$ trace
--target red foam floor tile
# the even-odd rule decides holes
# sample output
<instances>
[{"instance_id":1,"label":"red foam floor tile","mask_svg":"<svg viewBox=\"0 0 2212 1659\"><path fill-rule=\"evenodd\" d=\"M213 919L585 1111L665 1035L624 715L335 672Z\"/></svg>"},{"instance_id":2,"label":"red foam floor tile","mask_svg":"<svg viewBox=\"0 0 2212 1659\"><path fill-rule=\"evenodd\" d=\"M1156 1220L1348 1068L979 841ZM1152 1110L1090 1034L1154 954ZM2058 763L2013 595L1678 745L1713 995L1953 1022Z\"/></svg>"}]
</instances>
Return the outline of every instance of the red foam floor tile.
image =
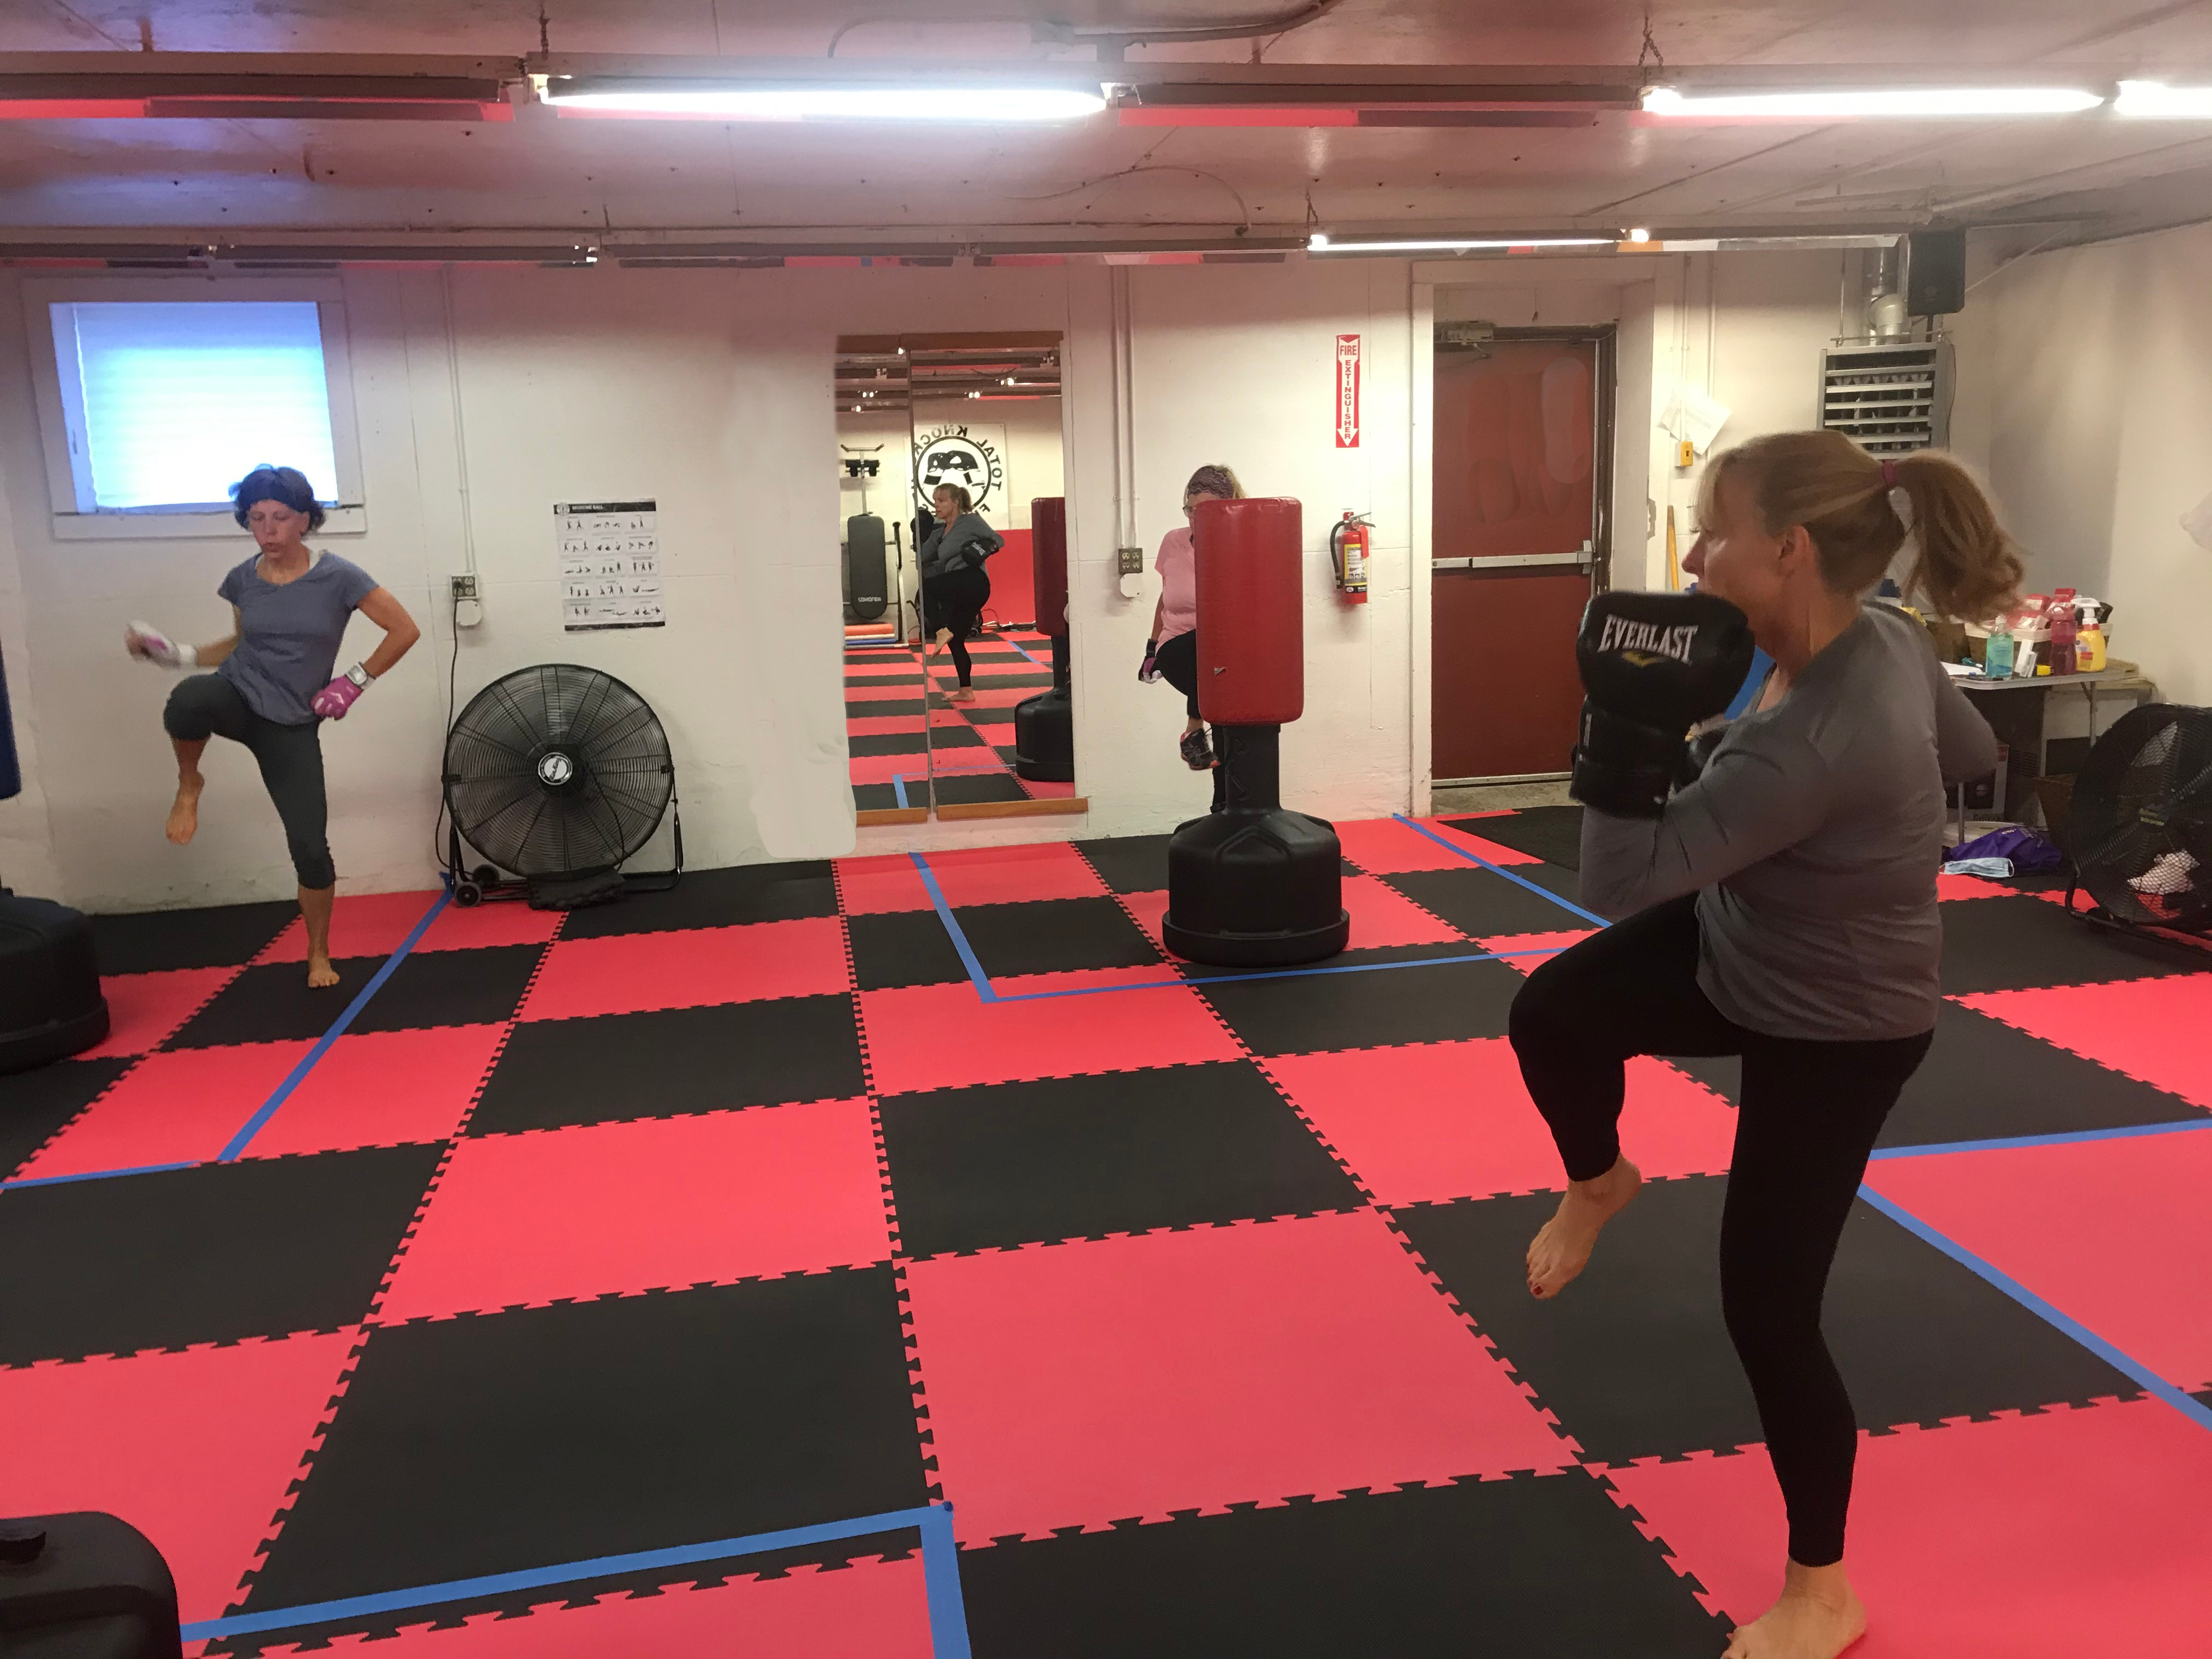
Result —
<instances>
[{"instance_id":1,"label":"red foam floor tile","mask_svg":"<svg viewBox=\"0 0 2212 1659\"><path fill-rule=\"evenodd\" d=\"M1061 898L1106 896L1108 890L1086 860L1068 842L1047 843L962 849L929 854L925 859L948 903L955 908Z\"/></svg>"},{"instance_id":2,"label":"red foam floor tile","mask_svg":"<svg viewBox=\"0 0 2212 1659\"><path fill-rule=\"evenodd\" d=\"M983 1002L972 985L963 981L860 994L861 1023L878 1092L885 1093L1121 1071L1240 1057L1242 1050L1193 989L1180 986L1028 1001ZM1097 975L1035 976L1060 981L1054 989L1102 981ZM1158 968L1099 970L1138 980L1161 976ZM1038 988L1032 978L1014 982Z\"/></svg>"},{"instance_id":3,"label":"red foam floor tile","mask_svg":"<svg viewBox=\"0 0 2212 1659\"><path fill-rule=\"evenodd\" d=\"M149 1055L137 1064L16 1172L20 1178L44 1177L213 1159L315 1045L302 1040L182 1050Z\"/></svg>"},{"instance_id":4,"label":"red foam floor tile","mask_svg":"<svg viewBox=\"0 0 2212 1659\"><path fill-rule=\"evenodd\" d=\"M846 723L848 734L855 736L874 736L908 732L919 733L925 730L927 722L924 716L917 714L874 716L849 716Z\"/></svg>"},{"instance_id":5,"label":"red foam floor tile","mask_svg":"<svg viewBox=\"0 0 2212 1659\"><path fill-rule=\"evenodd\" d=\"M1476 941L1478 947L1499 956L1510 968L1526 975L1546 961L1589 936L1588 930L1528 934L1487 936Z\"/></svg>"},{"instance_id":6,"label":"red foam floor tile","mask_svg":"<svg viewBox=\"0 0 2212 1659\"><path fill-rule=\"evenodd\" d=\"M1564 1174L1550 1132L1526 1091L1508 1039L1497 1038L1268 1059L1261 1064L1380 1203L1393 1205L1564 1188ZM1621 1131L1624 1151L1650 1176L1724 1172L1731 1160L1735 1115L1724 1101L1660 1060L1631 1060Z\"/></svg>"},{"instance_id":7,"label":"red foam floor tile","mask_svg":"<svg viewBox=\"0 0 2212 1659\"><path fill-rule=\"evenodd\" d=\"M1032 686L1012 687L996 687L979 684L972 688L975 694L973 702L964 706L969 708L1010 708L1042 694L1042 688Z\"/></svg>"},{"instance_id":8,"label":"red foam floor tile","mask_svg":"<svg viewBox=\"0 0 2212 1659\"><path fill-rule=\"evenodd\" d=\"M913 751L885 755L849 757L848 760L849 781L854 783L888 783L901 777L907 779L909 790L919 790L919 781L927 779L929 770L928 757L920 735L916 735Z\"/></svg>"},{"instance_id":9,"label":"red foam floor tile","mask_svg":"<svg viewBox=\"0 0 2212 1659\"><path fill-rule=\"evenodd\" d=\"M1168 961L1151 965L1080 969L1034 975L1003 976L993 981L994 993L1001 1000L1030 997L1058 997L1074 991L1181 986L1186 982Z\"/></svg>"},{"instance_id":10,"label":"red foam floor tile","mask_svg":"<svg viewBox=\"0 0 2212 1659\"><path fill-rule=\"evenodd\" d=\"M866 1557L834 1571L799 1565L781 1578L740 1578L711 1589L676 1583L654 1596L607 1595L586 1606L568 1607L553 1600L519 1620L486 1613L451 1629L413 1625L363 1650L433 1659L605 1659L617 1655L742 1655L746 1659L932 1659L925 1577L919 1553L900 1561ZM270 1656L303 1651L286 1644L262 1650ZM339 1638L331 1647L350 1649L348 1638Z\"/></svg>"},{"instance_id":11,"label":"red foam floor tile","mask_svg":"<svg viewBox=\"0 0 2212 1659\"><path fill-rule=\"evenodd\" d=\"M2063 1659L2107 1654L2136 1659L2197 1659L2212 1650L2212 1514L2203 1496L2212 1486L2212 1435L2154 1400L1861 1437L1846 1561L1871 1623L1850 1659L1935 1659L1940 1656ZM1608 1475L1722 1611L1741 1622L1761 1613L1780 1589L1786 1533L1782 1504L1763 1448L1739 1455L1615 1469Z\"/></svg>"},{"instance_id":12,"label":"red foam floor tile","mask_svg":"<svg viewBox=\"0 0 2212 1659\"><path fill-rule=\"evenodd\" d=\"M787 1273L889 1259L890 1245L869 1103L854 1099L475 1138L459 1144L377 1314L380 1322L546 1301Z\"/></svg>"},{"instance_id":13,"label":"red foam floor tile","mask_svg":"<svg viewBox=\"0 0 2212 1659\"><path fill-rule=\"evenodd\" d=\"M1470 955L1481 948L1468 942L1459 931L1429 914L1376 877L1345 877L1342 884L1342 902L1352 922L1347 950L1443 944L1467 944ZM1165 889L1119 895L1121 903L1154 944L1166 952L1161 923L1170 900Z\"/></svg>"},{"instance_id":14,"label":"red foam floor tile","mask_svg":"<svg viewBox=\"0 0 2212 1659\"><path fill-rule=\"evenodd\" d=\"M558 941L547 951L520 1015L528 1022L845 992L851 983L842 922L833 916Z\"/></svg>"},{"instance_id":15,"label":"red foam floor tile","mask_svg":"<svg viewBox=\"0 0 2212 1659\"><path fill-rule=\"evenodd\" d=\"M183 1620L220 1617L260 1548L325 1416L357 1331L339 1332L0 1370L0 1421L10 1425L0 1455L0 1488L10 1515L95 1510L116 1514L143 1532L162 1553L176 1580Z\"/></svg>"},{"instance_id":16,"label":"red foam floor tile","mask_svg":"<svg viewBox=\"0 0 2212 1659\"><path fill-rule=\"evenodd\" d=\"M1419 871L1479 867L1455 848L1499 866L1540 863L1531 854L1490 842L1433 821L1418 829L1393 818L1340 823L1335 825L1345 857L1370 875L1384 875Z\"/></svg>"},{"instance_id":17,"label":"red foam floor tile","mask_svg":"<svg viewBox=\"0 0 2212 1659\"><path fill-rule=\"evenodd\" d=\"M239 971L234 968L221 967L151 972L103 977L100 986L110 1010L110 1034L100 1045L83 1053L80 1058L119 1057L147 1053L156 1048L212 998Z\"/></svg>"},{"instance_id":18,"label":"red foam floor tile","mask_svg":"<svg viewBox=\"0 0 2212 1659\"><path fill-rule=\"evenodd\" d=\"M1955 1000L2093 1060L2203 1106L2212 1106L2212 974L2190 974L2098 984L1990 993L1959 997Z\"/></svg>"},{"instance_id":19,"label":"red foam floor tile","mask_svg":"<svg viewBox=\"0 0 2212 1659\"><path fill-rule=\"evenodd\" d=\"M1987 897L2012 896L2016 890L2002 883L1966 874L1939 873L1936 879L1938 900L1942 902L1960 901Z\"/></svg>"},{"instance_id":20,"label":"red foam floor tile","mask_svg":"<svg viewBox=\"0 0 2212 1659\"><path fill-rule=\"evenodd\" d=\"M342 895L334 901L331 932L331 951L333 958L383 957L398 949L439 897L434 890L361 895ZM307 957L304 923L295 916L256 958L258 963L305 962Z\"/></svg>"},{"instance_id":21,"label":"red foam floor tile","mask_svg":"<svg viewBox=\"0 0 2212 1659\"><path fill-rule=\"evenodd\" d=\"M837 859L834 865L841 911L847 915L881 914L933 908L932 898L913 860L906 854Z\"/></svg>"},{"instance_id":22,"label":"red foam floor tile","mask_svg":"<svg viewBox=\"0 0 2212 1659\"><path fill-rule=\"evenodd\" d=\"M2212 1387L2212 1129L2187 1129L2140 1137L2018 1147L1878 1161L1869 1166L1868 1184L2174 1384L2190 1391Z\"/></svg>"},{"instance_id":23,"label":"red foam floor tile","mask_svg":"<svg viewBox=\"0 0 2212 1659\"><path fill-rule=\"evenodd\" d=\"M256 1158L441 1140L454 1133L484 1077L507 1026L471 1025L343 1035L336 1040L250 1143L245 1155Z\"/></svg>"},{"instance_id":24,"label":"red foam floor tile","mask_svg":"<svg viewBox=\"0 0 2212 1659\"><path fill-rule=\"evenodd\" d=\"M908 1269L918 1357L944 1487L966 1542L1229 1504L1567 1465L1572 1449L1452 1307L1431 1286L1378 1214L1358 1212L916 1261Z\"/></svg>"},{"instance_id":25,"label":"red foam floor tile","mask_svg":"<svg viewBox=\"0 0 2212 1659\"><path fill-rule=\"evenodd\" d=\"M918 680L909 685L877 681L848 684L845 692L846 701L854 702L891 701L921 696Z\"/></svg>"}]
</instances>

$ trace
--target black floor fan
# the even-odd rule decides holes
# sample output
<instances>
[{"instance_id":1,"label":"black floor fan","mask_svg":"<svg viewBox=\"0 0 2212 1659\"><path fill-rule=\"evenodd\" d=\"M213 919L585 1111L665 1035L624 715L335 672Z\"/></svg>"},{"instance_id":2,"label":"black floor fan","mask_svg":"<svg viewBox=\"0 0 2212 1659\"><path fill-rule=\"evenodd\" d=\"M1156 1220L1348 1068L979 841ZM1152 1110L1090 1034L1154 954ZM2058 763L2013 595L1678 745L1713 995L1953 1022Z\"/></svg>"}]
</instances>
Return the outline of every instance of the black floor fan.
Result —
<instances>
[{"instance_id":1,"label":"black floor fan","mask_svg":"<svg viewBox=\"0 0 2212 1659\"><path fill-rule=\"evenodd\" d=\"M631 687L599 670L557 663L506 674L476 695L454 721L447 738L442 782L449 825L446 871L455 903L471 907L489 897L525 895L534 908L565 909L606 902L634 890L665 890L681 879L684 843L666 733L651 708ZM672 811L674 857L668 871L625 877L619 867L641 849ZM472 848L490 862L470 866L466 853Z\"/></svg>"},{"instance_id":2,"label":"black floor fan","mask_svg":"<svg viewBox=\"0 0 2212 1659\"><path fill-rule=\"evenodd\" d=\"M2084 918L2104 925L2199 934L2212 932L2212 709L2150 703L2130 711L2096 739L2075 781L2065 836L2076 873L2066 899L2070 912L2076 888L2086 889L2094 904Z\"/></svg>"}]
</instances>

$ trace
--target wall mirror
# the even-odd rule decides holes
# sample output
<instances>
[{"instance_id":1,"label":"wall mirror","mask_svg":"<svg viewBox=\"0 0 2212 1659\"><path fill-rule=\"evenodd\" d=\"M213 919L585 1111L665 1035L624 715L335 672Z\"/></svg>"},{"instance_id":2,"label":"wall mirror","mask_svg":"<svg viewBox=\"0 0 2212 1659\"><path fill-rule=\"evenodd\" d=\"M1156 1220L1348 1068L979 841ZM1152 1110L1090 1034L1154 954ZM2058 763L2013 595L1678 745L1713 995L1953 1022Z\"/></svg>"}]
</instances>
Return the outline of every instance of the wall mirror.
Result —
<instances>
[{"instance_id":1,"label":"wall mirror","mask_svg":"<svg viewBox=\"0 0 2212 1659\"><path fill-rule=\"evenodd\" d=\"M1082 812L1073 769L1072 658L1066 640L1061 339L1055 332L1007 334L841 337L836 359L838 468L845 502L846 708L855 805L864 823Z\"/></svg>"}]
</instances>

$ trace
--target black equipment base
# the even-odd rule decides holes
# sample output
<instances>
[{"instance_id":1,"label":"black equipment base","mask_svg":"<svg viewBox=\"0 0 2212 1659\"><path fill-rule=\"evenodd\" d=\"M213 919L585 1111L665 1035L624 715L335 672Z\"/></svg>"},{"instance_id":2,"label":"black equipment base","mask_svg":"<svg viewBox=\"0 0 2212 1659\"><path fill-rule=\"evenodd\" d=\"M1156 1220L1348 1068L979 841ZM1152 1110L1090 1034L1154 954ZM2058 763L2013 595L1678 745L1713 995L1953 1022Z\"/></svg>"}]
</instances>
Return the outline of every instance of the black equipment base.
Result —
<instances>
[{"instance_id":1,"label":"black equipment base","mask_svg":"<svg viewBox=\"0 0 2212 1659\"><path fill-rule=\"evenodd\" d=\"M102 1042L110 1031L110 1013L100 987L96 953L88 921L81 913L46 899L17 896L0 888L0 1074L25 1070L72 1055Z\"/></svg>"},{"instance_id":2,"label":"black equipment base","mask_svg":"<svg viewBox=\"0 0 2212 1659\"><path fill-rule=\"evenodd\" d=\"M1341 902L1341 848L1332 824L1279 805L1279 726L1214 727L1214 742L1224 775L1224 806L1179 827L1169 842L1169 907L1163 921L1163 939L1171 951L1194 962L1237 968L1281 967L1315 961L1340 953L1347 943L1350 922Z\"/></svg>"},{"instance_id":3,"label":"black equipment base","mask_svg":"<svg viewBox=\"0 0 2212 1659\"><path fill-rule=\"evenodd\" d=\"M1015 706L1016 754L1013 769L1018 776L1032 781L1072 782L1074 778L1073 740L1073 707L1070 686L1071 664L1067 639L1063 636L1053 638L1054 684L1052 688Z\"/></svg>"},{"instance_id":4,"label":"black equipment base","mask_svg":"<svg viewBox=\"0 0 2212 1659\"><path fill-rule=\"evenodd\" d=\"M177 1596L172 1576L158 1550L143 1534L116 1516L95 1512L74 1512L0 1521L0 1650L27 1656L84 1656L86 1659L176 1659L181 1651Z\"/></svg>"}]
</instances>

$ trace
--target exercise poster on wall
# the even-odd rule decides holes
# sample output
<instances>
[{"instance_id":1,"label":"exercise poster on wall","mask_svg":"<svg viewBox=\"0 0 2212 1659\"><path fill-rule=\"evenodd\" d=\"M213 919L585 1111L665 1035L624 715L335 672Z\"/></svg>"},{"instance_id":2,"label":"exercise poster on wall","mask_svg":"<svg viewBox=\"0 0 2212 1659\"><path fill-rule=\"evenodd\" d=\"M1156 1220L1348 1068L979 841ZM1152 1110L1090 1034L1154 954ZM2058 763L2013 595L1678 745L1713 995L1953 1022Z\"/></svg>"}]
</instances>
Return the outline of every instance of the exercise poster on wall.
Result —
<instances>
[{"instance_id":1,"label":"exercise poster on wall","mask_svg":"<svg viewBox=\"0 0 2212 1659\"><path fill-rule=\"evenodd\" d=\"M560 503L554 507L562 573L563 625L566 632L665 627L664 596L658 561L656 501L647 501Z\"/></svg>"}]
</instances>

